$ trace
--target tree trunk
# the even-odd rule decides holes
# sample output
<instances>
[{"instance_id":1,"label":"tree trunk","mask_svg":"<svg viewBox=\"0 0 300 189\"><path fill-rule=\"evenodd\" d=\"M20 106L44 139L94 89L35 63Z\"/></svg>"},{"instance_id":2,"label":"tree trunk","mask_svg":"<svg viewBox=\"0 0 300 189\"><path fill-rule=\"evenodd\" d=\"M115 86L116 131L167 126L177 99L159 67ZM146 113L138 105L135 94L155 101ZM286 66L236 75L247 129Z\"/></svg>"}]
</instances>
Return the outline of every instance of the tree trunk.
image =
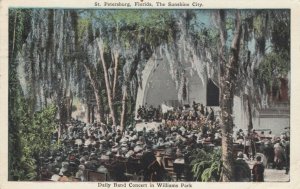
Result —
<instances>
[{"instance_id":1,"label":"tree trunk","mask_svg":"<svg viewBox=\"0 0 300 189\"><path fill-rule=\"evenodd\" d=\"M101 104L100 94L100 90L96 82L96 78L95 80L94 78L91 71L87 65L85 63L84 66L86 70L87 74L89 78L93 88L94 94L96 101L97 106L97 110L99 114L98 121L101 122L103 121L102 102ZM90 117L89 120L90 122Z\"/></svg>"},{"instance_id":2,"label":"tree trunk","mask_svg":"<svg viewBox=\"0 0 300 189\"><path fill-rule=\"evenodd\" d=\"M115 99L116 88L117 82L118 71L119 57L119 53L120 52L116 51L112 54L115 54L113 55L114 65L114 75L113 86L112 95L112 99Z\"/></svg>"},{"instance_id":3,"label":"tree trunk","mask_svg":"<svg viewBox=\"0 0 300 189\"><path fill-rule=\"evenodd\" d=\"M17 18L17 12L19 11L15 11L14 23L13 38L12 46L11 57L10 57L12 61L14 57L15 42L16 40L16 32Z\"/></svg>"},{"instance_id":4,"label":"tree trunk","mask_svg":"<svg viewBox=\"0 0 300 189\"><path fill-rule=\"evenodd\" d=\"M121 115L120 126L122 132L125 128L125 119L126 107L127 91L127 86L125 85L123 90L122 105L122 110Z\"/></svg>"},{"instance_id":5,"label":"tree trunk","mask_svg":"<svg viewBox=\"0 0 300 189\"><path fill-rule=\"evenodd\" d=\"M113 124L114 125L116 126L116 121L114 109L112 101L113 100L112 97L111 87L109 81L107 69L106 64L104 57L104 54L103 43L102 39L97 39L98 45L100 56L101 61L104 72L104 76L106 88L107 94L108 103Z\"/></svg>"},{"instance_id":6,"label":"tree trunk","mask_svg":"<svg viewBox=\"0 0 300 189\"><path fill-rule=\"evenodd\" d=\"M59 109L59 118L60 122L59 129L59 136L63 136L62 135L66 129L66 125L67 121L66 118L67 118L66 114L67 116L67 111L65 103L65 98L61 98L59 102L59 106L58 111Z\"/></svg>"},{"instance_id":7,"label":"tree trunk","mask_svg":"<svg viewBox=\"0 0 300 189\"><path fill-rule=\"evenodd\" d=\"M226 182L230 181L234 181L233 164L233 120L232 116L233 110L233 100L235 87L234 84L236 80L236 76L238 68L238 61L240 44L241 34L241 27L240 14L238 10L236 13L236 21L234 37L231 46L230 50L230 54L228 63L225 58L226 37L226 28L225 30L226 16L224 10L219 10L217 15L220 29L220 34L221 46L219 54L221 60L220 85L220 95L221 99L220 103L221 109L222 131L222 159L223 163L222 180Z\"/></svg>"},{"instance_id":8,"label":"tree trunk","mask_svg":"<svg viewBox=\"0 0 300 189\"><path fill-rule=\"evenodd\" d=\"M96 122L95 121L95 113L94 109L95 109L94 105L92 105L92 112L91 110L92 116L92 123Z\"/></svg>"},{"instance_id":9,"label":"tree trunk","mask_svg":"<svg viewBox=\"0 0 300 189\"><path fill-rule=\"evenodd\" d=\"M72 113L73 107L72 109L73 105L73 94L71 90L70 92L70 105L69 103L70 106L69 117L72 118Z\"/></svg>"},{"instance_id":10,"label":"tree trunk","mask_svg":"<svg viewBox=\"0 0 300 189\"><path fill-rule=\"evenodd\" d=\"M66 96L64 101L66 110L66 116L65 114L66 118L66 121L69 122L71 121L72 109L72 98L73 98L70 92L70 95Z\"/></svg>"},{"instance_id":11,"label":"tree trunk","mask_svg":"<svg viewBox=\"0 0 300 189\"><path fill-rule=\"evenodd\" d=\"M249 117L248 128L248 132L249 132L253 129L252 114L251 108L250 99L249 95L247 95L247 101L248 111Z\"/></svg>"},{"instance_id":12,"label":"tree trunk","mask_svg":"<svg viewBox=\"0 0 300 189\"><path fill-rule=\"evenodd\" d=\"M91 119L90 114L91 116L90 104L88 104L87 107L87 122L90 123L91 123Z\"/></svg>"}]
</instances>

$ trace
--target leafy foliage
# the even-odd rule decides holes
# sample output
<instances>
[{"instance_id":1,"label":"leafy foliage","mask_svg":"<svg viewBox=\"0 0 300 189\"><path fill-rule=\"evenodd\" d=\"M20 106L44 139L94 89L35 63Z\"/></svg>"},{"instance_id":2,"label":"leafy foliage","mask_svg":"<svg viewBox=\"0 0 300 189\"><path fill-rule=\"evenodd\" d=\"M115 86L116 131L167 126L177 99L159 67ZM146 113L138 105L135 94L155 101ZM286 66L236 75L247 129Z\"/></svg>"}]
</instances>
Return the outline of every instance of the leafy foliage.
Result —
<instances>
[{"instance_id":1,"label":"leafy foliage","mask_svg":"<svg viewBox=\"0 0 300 189\"><path fill-rule=\"evenodd\" d=\"M56 106L54 105L50 105L43 110L38 112L35 112L34 116L32 118L28 117L23 117L23 118L22 122L23 126L20 131L23 136L22 137L24 144L24 149L30 149L28 151L24 150L24 154L26 155L30 155L34 153L38 153L50 147L51 143L50 144L52 134L56 128L55 118L57 110Z\"/></svg>"},{"instance_id":2,"label":"leafy foliage","mask_svg":"<svg viewBox=\"0 0 300 189\"><path fill-rule=\"evenodd\" d=\"M9 151L8 156L9 176L9 180L14 179L14 176L18 177L18 174L22 174L19 169L22 159L21 151L20 126L22 116L26 113L30 112L30 110L24 110L25 106L21 105L25 103L25 98L22 98L23 94L17 74L17 70L16 69L17 65L16 61L17 53L21 48L26 39L28 32L30 28L30 15L31 11L23 11L19 9L10 9L9 12L9 75L9 124L9 134L8 147ZM28 161L27 163L29 164L32 162Z\"/></svg>"},{"instance_id":3,"label":"leafy foliage","mask_svg":"<svg viewBox=\"0 0 300 189\"><path fill-rule=\"evenodd\" d=\"M38 165L37 167L39 155L45 150L48 149L56 148L59 146L56 144L51 144L51 137L56 128L55 116L56 116L57 109L55 105L51 105L47 107L43 110L35 113L32 118L27 112L27 108L25 99L20 98L21 108L19 112L20 124L20 129L18 135L20 138L20 150L17 155L20 156L20 159L11 171L12 176L16 179L21 180L36 180L38 175Z\"/></svg>"},{"instance_id":4,"label":"leafy foliage","mask_svg":"<svg viewBox=\"0 0 300 189\"><path fill-rule=\"evenodd\" d=\"M171 27L173 23L171 15L172 11L168 10L150 10L146 11L140 10L134 10L130 11L124 10L110 10L106 11L98 11L93 14L92 18L102 26L102 34L108 32L113 35L111 39L119 39L120 43L125 45L128 49L132 43L137 41L142 42L141 39L142 38L153 47L156 46L162 42L162 40L168 40L168 35L172 35Z\"/></svg>"},{"instance_id":5,"label":"leafy foliage","mask_svg":"<svg viewBox=\"0 0 300 189\"><path fill-rule=\"evenodd\" d=\"M287 60L288 56L289 56L287 52L282 52L278 53L273 52L266 54L266 55L260 64L258 68L258 77L257 79L261 82L265 83L268 87L272 87L274 83L278 85L277 79L279 79L279 77L285 77L290 69L289 67L289 63Z\"/></svg>"},{"instance_id":6,"label":"leafy foliage","mask_svg":"<svg viewBox=\"0 0 300 189\"><path fill-rule=\"evenodd\" d=\"M218 150L214 150L211 152L207 152L202 149L196 149L191 156L191 159L193 159L191 163L192 167L192 171L194 175L195 180L198 181L208 182L209 181L217 181L220 179L221 165L222 165L221 160L221 152L218 148Z\"/></svg>"},{"instance_id":7,"label":"leafy foliage","mask_svg":"<svg viewBox=\"0 0 300 189\"><path fill-rule=\"evenodd\" d=\"M281 11L275 10L273 10L270 14L271 17L273 18L271 34L271 41L273 45L273 48L276 53L280 53L281 51L286 52L284 51L290 52L290 10ZM284 58L288 58L285 60L289 61L290 60L289 55L288 53L286 57L285 55Z\"/></svg>"}]
</instances>

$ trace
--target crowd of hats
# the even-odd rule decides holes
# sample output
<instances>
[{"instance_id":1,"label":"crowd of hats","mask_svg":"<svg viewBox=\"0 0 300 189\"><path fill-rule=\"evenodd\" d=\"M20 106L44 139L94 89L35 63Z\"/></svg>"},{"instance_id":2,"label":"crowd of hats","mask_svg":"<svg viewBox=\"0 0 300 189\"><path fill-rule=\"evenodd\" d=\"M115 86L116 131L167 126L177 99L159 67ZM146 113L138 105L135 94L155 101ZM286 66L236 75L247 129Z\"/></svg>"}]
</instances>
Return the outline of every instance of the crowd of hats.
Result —
<instances>
[{"instance_id":1,"label":"crowd of hats","mask_svg":"<svg viewBox=\"0 0 300 189\"><path fill-rule=\"evenodd\" d=\"M221 145L221 131L218 119L215 118L213 108L209 110L202 105L198 105L194 103L192 108L184 109L186 108L169 111L163 115L163 119L157 129L148 130L145 128L141 131L137 131L137 129L131 125L122 130L120 126L108 125L101 123L88 124L81 121L72 119L67 125L59 139L57 133L53 134L52 142L61 144L60 148L53 150L48 150L40 156L39 162L41 175L42 179L49 179L55 181L70 181L70 179L77 181L86 181L85 170L90 170L104 173L114 171L118 174L123 174L118 162L138 159L146 152L160 149L164 149L163 156L167 156L173 159L184 157L186 165L190 162L189 155L193 149L200 148L205 148L205 150L210 150ZM115 178L116 181L124 181L122 176L119 180ZM143 121L152 121L151 118ZM158 152L156 156L163 155ZM237 141L243 137L238 137ZM239 135L243 135L240 131Z\"/></svg>"},{"instance_id":2,"label":"crowd of hats","mask_svg":"<svg viewBox=\"0 0 300 189\"><path fill-rule=\"evenodd\" d=\"M180 125L168 125L167 122L162 122L157 129L147 130L145 127L142 131L138 131L133 126L129 126L122 131L119 126L112 126L100 123L87 124L81 121L72 119L70 123L68 123L59 140L61 146L59 149L47 151L40 157L41 173L43 178L47 178L53 180L62 180L63 177L73 178L73 180L84 181L84 170L90 170L102 172L108 171L107 168L109 164L126 159L133 159L141 157L146 150L151 150L164 149L164 156L168 156L174 159L182 157L193 149L198 148L209 148L220 145L221 138L219 125L215 124L212 128L207 124L200 127L195 127L187 123ZM54 133L52 142L57 144L58 140L57 133Z\"/></svg>"}]
</instances>

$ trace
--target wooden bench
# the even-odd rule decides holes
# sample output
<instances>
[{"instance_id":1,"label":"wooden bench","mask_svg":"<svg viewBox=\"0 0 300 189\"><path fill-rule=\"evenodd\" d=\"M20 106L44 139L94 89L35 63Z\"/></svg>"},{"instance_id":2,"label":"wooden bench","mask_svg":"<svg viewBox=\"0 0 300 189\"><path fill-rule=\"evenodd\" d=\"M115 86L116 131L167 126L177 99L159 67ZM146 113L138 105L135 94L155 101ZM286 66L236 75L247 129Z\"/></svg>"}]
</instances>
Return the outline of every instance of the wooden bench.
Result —
<instances>
[{"instance_id":1,"label":"wooden bench","mask_svg":"<svg viewBox=\"0 0 300 189\"><path fill-rule=\"evenodd\" d=\"M87 180L88 181L108 181L108 174L106 173L102 173L90 170L85 170L85 177Z\"/></svg>"}]
</instances>

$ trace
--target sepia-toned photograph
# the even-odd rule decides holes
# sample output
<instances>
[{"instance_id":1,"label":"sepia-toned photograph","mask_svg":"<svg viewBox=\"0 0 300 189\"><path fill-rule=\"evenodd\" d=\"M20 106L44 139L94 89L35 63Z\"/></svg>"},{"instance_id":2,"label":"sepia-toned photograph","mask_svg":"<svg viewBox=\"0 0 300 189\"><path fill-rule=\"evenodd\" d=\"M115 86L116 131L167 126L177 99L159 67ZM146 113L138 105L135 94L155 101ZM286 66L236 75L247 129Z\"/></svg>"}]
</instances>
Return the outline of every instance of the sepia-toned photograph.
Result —
<instances>
[{"instance_id":1,"label":"sepia-toned photograph","mask_svg":"<svg viewBox=\"0 0 300 189\"><path fill-rule=\"evenodd\" d=\"M27 8L9 7L8 15L8 126L8 181L69 182L162 182L162 187L168 187L177 182L290 182L290 132L295 128L290 128L291 72L291 9L103 9Z\"/></svg>"}]
</instances>

